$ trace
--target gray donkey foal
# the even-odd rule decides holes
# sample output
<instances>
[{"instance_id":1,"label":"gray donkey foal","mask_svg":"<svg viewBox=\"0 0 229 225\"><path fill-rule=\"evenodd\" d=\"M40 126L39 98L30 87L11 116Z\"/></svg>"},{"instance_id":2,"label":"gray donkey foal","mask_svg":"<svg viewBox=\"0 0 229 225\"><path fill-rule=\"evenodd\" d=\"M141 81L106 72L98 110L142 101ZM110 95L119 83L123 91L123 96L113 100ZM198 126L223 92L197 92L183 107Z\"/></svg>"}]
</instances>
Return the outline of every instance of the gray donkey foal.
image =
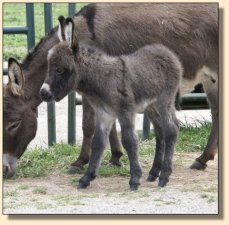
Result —
<instances>
[{"instance_id":1,"label":"gray donkey foal","mask_svg":"<svg viewBox=\"0 0 229 225\"><path fill-rule=\"evenodd\" d=\"M96 128L92 144L92 153L87 172L79 181L79 188L86 188L98 173L100 161L104 150L106 146L106 141L112 126L116 118L117 118L121 126L122 142L123 146L126 150L130 161L130 171L131 177L129 182L131 190L136 190L140 184L140 179L142 172L138 157L138 145L134 130L134 121L136 113L146 109L149 117L155 128L157 151L152 168L149 173L148 181L155 180L159 175L159 186L164 187L169 180L169 177L172 171L172 160L174 148L178 133L178 122L175 115L174 102L182 74L182 67L177 57L167 48L159 44L150 45L142 48L130 55L124 55L117 57L112 57L95 48L87 46L79 46L77 40L73 39L74 24L71 18L59 17L59 28L58 32L61 43L58 44L51 49L48 56L48 75L40 91L40 95L44 101L54 100L59 101L71 91L76 90L84 94L96 112Z\"/></svg>"}]
</instances>

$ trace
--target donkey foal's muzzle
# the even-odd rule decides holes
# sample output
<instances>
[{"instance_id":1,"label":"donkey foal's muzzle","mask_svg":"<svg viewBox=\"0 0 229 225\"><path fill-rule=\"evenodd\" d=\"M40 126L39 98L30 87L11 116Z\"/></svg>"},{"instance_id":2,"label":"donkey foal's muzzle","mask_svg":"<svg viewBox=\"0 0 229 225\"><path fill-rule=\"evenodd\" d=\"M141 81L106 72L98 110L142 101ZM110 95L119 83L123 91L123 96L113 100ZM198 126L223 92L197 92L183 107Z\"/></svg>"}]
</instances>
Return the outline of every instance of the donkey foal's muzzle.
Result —
<instances>
[{"instance_id":1,"label":"donkey foal's muzzle","mask_svg":"<svg viewBox=\"0 0 229 225\"><path fill-rule=\"evenodd\" d=\"M39 93L42 100L48 102L53 100L54 98L54 97L51 91L46 88L47 87L43 87L41 88Z\"/></svg>"},{"instance_id":2,"label":"donkey foal's muzzle","mask_svg":"<svg viewBox=\"0 0 229 225\"><path fill-rule=\"evenodd\" d=\"M42 100L48 102L52 100L53 98L53 94L49 91L48 91L45 89L41 89L40 92L40 96Z\"/></svg>"}]
</instances>

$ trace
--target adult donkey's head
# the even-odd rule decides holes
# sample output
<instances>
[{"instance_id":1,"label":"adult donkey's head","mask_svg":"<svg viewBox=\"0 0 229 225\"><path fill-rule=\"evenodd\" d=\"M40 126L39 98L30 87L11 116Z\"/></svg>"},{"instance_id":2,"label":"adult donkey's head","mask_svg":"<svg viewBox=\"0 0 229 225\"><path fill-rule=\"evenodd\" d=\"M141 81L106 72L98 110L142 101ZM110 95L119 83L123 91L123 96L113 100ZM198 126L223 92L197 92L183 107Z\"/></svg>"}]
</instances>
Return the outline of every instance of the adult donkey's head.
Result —
<instances>
[{"instance_id":1,"label":"adult donkey's head","mask_svg":"<svg viewBox=\"0 0 229 225\"><path fill-rule=\"evenodd\" d=\"M37 114L36 116L37 107L41 102L39 95L39 91L47 72L47 62L46 58L49 49L59 42L55 28L50 33L45 36L25 58L21 64L16 59L10 58L8 62L8 84L4 85L3 98L3 176L7 178L11 177L15 174L17 161L19 159L26 149L31 140L35 137L37 129Z\"/></svg>"},{"instance_id":2,"label":"adult donkey's head","mask_svg":"<svg viewBox=\"0 0 229 225\"><path fill-rule=\"evenodd\" d=\"M35 136L37 128L36 107L30 99L26 98L24 89L25 85L25 79L22 71L21 64L11 57L8 62L8 84L4 86L3 107L3 159L3 173L5 177L9 177L13 176L15 172L17 159L21 156L29 143Z\"/></svg>"}]
</instances>

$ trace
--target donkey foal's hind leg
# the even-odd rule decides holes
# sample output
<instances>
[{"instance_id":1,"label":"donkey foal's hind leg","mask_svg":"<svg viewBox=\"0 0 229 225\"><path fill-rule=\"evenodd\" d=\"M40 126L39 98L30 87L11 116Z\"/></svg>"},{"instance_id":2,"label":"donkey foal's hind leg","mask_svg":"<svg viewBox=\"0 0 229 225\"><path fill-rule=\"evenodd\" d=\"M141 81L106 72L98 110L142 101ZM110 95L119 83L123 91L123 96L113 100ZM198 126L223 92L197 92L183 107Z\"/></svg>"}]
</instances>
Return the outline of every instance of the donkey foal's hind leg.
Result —
<instances>
[{"instance_id":1,"label":"donkey foal's hind leg","mask_svg":"<svg viewBox=\"0 0 229 225\"><path fill-rule=\"evenodd\" d=\"M160 174L163 160L164 156L165 144L164 134L162 125L161 116L155 108L149 107L146 112L147 112L147 114L153 124L156 138L156 144L155 155L152 167L147 178L147 181L155 181Z\"/></svg>"},{"instance_id":2,"label":"donkey foal's hind leg","mask_svg":"<svg viewBox=\"0 0 229 225\"><path fill-rule=\"evenodd\" d=\"M169 109L173 111L162 113L163 119L163 123L165 142L165 152L163 161L161 171L159 178L159 184L157 184L161 187L164 187L169 181L169 176L171 175L172 171L172 162L174 151L175 144L178 136L179 127L179 123L177 119L175 114L175 110L171 109Z\"/></svg>"},{"instance_id":3,"label":"donkey foal's hind leg","mask_svg":"<svg viewBox=\"0 0 229 225\"><path fill-rule=\"evenodd\" d=\"M132 190L137 190L139 185L140 185L140 179L142 175L142 172L141 167L139 163L138 150L138 146L137 139L134 132L134 115L131 115L131 113L125 113L119 117L119 121L121 126L122 140L123 147L126 149L128 156L130 164L130 171L131 177L129 183L131 191Z\"/></svg>"},{"instance_id":4,"label":"donkey foal's hind leg","mask_svg":"<svg viewBox=\"0 0 229 225\"><path fill-rule=\"evenodd\" d=\"M179 123L175 115L175 111L174 106L168 103L164 104L157 105L152 105L147 108L147 114L154 126L155 133L156 137L156 146L155 155L152 167L150 171L148 176L147 181L155 181L159 176L159 186L164 187L167 183L172 172L172 161L174 150L174 145L175 145L178 133ZM162 100L157 101L159 102L163 102ZM168 99L167 97L163 99Z\"/></svg>"}]
</instances>

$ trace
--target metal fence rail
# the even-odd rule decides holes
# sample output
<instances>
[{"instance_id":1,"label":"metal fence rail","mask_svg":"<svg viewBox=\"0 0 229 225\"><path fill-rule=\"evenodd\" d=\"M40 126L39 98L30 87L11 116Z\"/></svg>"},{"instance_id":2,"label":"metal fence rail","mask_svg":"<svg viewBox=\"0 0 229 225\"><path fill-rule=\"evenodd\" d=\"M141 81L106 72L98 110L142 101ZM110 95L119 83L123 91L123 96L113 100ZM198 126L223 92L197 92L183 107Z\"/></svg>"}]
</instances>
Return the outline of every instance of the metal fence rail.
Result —
<instances>
[{"instance_id":1,"label":"metal fence rail","mask_svg":"<svg viewBox=\"0 0 229 225\"><path fill-rule=\"evenodd\" d=\"M34 13L34 4L32 3L27 3L25 4L26 8L26 26L22 26L12 27L14 26L8 27L3 27L3 33L4 35L17 34L23 34L27 35L27 49L30 50L35 44L35 32ZM8 71L5 67L3 70L3 75L7 75L8 73Z\"/></svg>"},{"instance_id":2,"label":"metal fence rail","mask_svg":"<svg viewBox=\"0 0 229 225\"><path fill-rule=\"evenodd\" d=\"M209 106L207 102L207 97L205 93L191 93L183 96L182 97L180 103L182 111L183 110L191 110L209 109ZM147 116L148 115L144 114L143 123L143 128L142 139L145 140L149 138L150 130L150 121Z\"/></svg>"}]
</instances>

